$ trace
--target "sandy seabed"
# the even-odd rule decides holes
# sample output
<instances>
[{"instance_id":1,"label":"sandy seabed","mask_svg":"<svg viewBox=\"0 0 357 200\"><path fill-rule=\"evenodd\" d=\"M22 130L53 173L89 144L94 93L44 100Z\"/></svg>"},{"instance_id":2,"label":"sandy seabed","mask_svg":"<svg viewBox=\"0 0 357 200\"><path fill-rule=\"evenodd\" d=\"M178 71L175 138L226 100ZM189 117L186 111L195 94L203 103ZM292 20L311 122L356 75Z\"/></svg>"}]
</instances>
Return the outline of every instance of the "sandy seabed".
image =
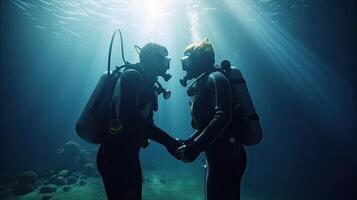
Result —
<instances>
[{"instance_id":1,"label":"sandy seabed","mask_svg":"<svg viewBox=\"0 0 357 200\"><path fill-rule=\"evenodd\" d=\"M199 180L189 176L181 176L178 178L173 179L166 175L162 175L154 172L145 172L145 179L143 185L143 200L204 200L204 191L203 180ZM70 185L71 189L67 191L63 191L63 186L58 186L57 191L46 195L52 195L51 200L106 200L105 191L100 177L85 178L86 184L81 186L77 185ZM5 200L43 200L46 194L39 194L39 187L32 192L25 195L8 198ZM243 195L242 200L259 200L262 199L252 196ZM268 198L272 200L277 198Z\"/></svg>"}]
</instances>

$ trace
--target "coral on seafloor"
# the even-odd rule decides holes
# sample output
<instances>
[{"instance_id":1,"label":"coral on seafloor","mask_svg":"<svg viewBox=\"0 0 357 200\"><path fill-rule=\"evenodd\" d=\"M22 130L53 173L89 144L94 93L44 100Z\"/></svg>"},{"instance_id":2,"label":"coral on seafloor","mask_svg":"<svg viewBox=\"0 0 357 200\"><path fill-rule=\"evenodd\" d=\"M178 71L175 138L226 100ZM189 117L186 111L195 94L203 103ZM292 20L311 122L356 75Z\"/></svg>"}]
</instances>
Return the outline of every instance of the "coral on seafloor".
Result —
<instances>
[{"instance_id":1,"label":"coral on seafloor","mask_svg":"<svg viewBox=\"0 0 357 200\"><path fill-rule=\"evenodd\" d=\"M13 193L17 195L22 195L28 193L32 191L37 187L36 183L37 177L37 173L33 171L26 171L21 173L17 176L13 189Z\"/></svg>"},{"instance_id":2,"label":"coral on seafloor","mask_svg":"<svg viewBox=\"0 0 357 200\"><path fill-rule=\"evenodd\" d=\"M61 170L65 169L71 171L75 171L80 169L84 164L88 162L86 151L83 150L79 144L73 141L70 141L65 143L63 147L57 149L56 154L53 160L52 164L54 169L58 171Z\"/></svg>"},{"instance_id":3,"label":"coral on seafloor","mask_svg":"<svg viewBox=\"0 0 357 200\"><path fill-rule=\"evenodd\" d=\"M63 192L67 192L73 187L83 186L87 184L87 180L90 181L89 177L95 177L99 175L95 163L94 155L96 148L89 151L85 150L77 143L73 141L69 141L55 151L51 160L36 165L36 171L25 171L21 173L15 178L11 178L11 176L4 173L0 173L0 199L11 196L18 195L22 195L30 193L38 193L39 197L43 199L52 199L53 193L60 189ZM39 187L36 191L35 189Z\"/></svg>"},{"instance_id":4,"label":"coral on seafloor","mask_svg":"<svg viewBox=\"0 0 357 200\"><path fill-rule=\"evenodd\" d=\"M83 171L84 175L88 176L92 176L94 175L96 171L96 166L95 168L94 164L90 163L88 163L84 165Z\"/></svg>"}]
</instances>

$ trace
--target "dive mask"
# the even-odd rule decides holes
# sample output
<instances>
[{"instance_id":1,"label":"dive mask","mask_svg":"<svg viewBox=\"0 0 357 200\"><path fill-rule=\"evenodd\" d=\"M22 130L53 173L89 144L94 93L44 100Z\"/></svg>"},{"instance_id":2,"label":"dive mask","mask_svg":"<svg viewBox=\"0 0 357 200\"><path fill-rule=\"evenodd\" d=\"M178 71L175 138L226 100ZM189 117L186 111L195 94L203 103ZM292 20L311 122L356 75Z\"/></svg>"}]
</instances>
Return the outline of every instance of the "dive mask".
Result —
<instances>
[{"instance_id":1,"label":"dive mask","mask_svg":"<svg viewBox=\"0 0 357 200\"><path fill-rule=\"evenodd\" d=\"M181 58L182 68L183 71L188 71L192 63L190 56L191 58L191 54L184 54L186 55Z\"/></svg>"},{"instance_id":2,"label":"dive mask","mask_svg":"<svg viewBox=\"0 0 357 200\"><path fill-rule=\"evenodd\" d=\"M171 59L168 55L167 49L166 48L162 48L156 55L157 55L159 71L159 76L162 76L163 78L166 82L172 77L171 75L167 73L167 71L170 67L170 63Z\"/></svg>"},{"instance_id":3,"label":"dive mask","mask_svg":"<svg viewBox=\"0 0 357 200\"><path fill-rule=\"evenodd\" d=\"M168 79L171 79L172 75L167 73L167 71L170 67L170 63L171 59L168 55L167 51L162 51L164 52L160 52L161 60L161 64L159 64L160 71L159 74L166 82L170 80ZM169 99L171 95L171 91L164 88L163 87L159 81L156 81L156 90L159 96L161 93L165 99Z\"/></svg>"},{"instance_id":4,"label":"dive mask","mask_svg":"<svg viewBox=\"0 0 357 200\"><path fill-rule=\"evenodd\" d=\"M171 58L168 56L164 56L163 58L163 62L162 63L165 70L168 70L170 66L170 64Z\"/></svg>"},{"instance_id":5,"label":"dive mask","mask_svg":"<svg viewBox=\"0 0 357 200\"><path fill-rule=\"evenodd\" d=\"M187 87L187 81L190 79L188 75L189 72L192 64L191 54L189 53L186 54L181 58L182 68L183 71L187 71L186 72L185 78L184 76L183 78L179 80L181 85L184 87Z\"/></svg>"},{"instance_id":6,"label":"dive mask","mask_svg":"<svg viewBox=\"0 0 357 200\"><path fill-rule=\"evenodd\" d=\"M163 77L163 78L166 82L173 76L165 72L170 68L170 64L171 58L168 56L164 56L162 61L161 72L159 75Z\"/></svg>"}]
</instances>

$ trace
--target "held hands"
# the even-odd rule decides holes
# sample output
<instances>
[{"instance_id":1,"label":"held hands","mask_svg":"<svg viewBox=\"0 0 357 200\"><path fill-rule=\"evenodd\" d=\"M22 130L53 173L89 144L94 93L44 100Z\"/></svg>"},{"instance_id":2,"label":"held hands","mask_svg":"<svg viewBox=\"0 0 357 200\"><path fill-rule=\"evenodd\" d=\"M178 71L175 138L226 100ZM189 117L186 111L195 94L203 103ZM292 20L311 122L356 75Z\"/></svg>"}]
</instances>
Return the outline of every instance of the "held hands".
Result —
<instances>
[{"instance_id":1,"label":"held hands","mask_svg":"<svg viewBox=\"0 0 357 200\"><path fill-rule=\"evenodd\" d=\"M193 144L193 139L191 138L185 140L176 138L176 140L180 142L182 144L180 146L184 145Z\"/></svg>"},{"instance_id":2,"label":"held hands","mask_svg":"<svg viewBox=\"0 0 357 200\"><path fill-rule=\"evenodd\" d=\"M169 146L167 146L167 149L170 154L177 159L187 163L190 162L194 161L198 156L200 153L193 143L193 139L183 140L175 138L176 139L172 140Z\"/></svg>"},{"instance_id":3,"label":"held hands","mask_svg":"<svg viewBox=\"0 0 357 200\"><path fill-rule=\"evenodd\" d=\"M182 147L182 144L179 139L175 138L175 140L174 138L172 142L167 148L168 152L174 157L178 160L180 159L179 155L177 154L177 150L181 145Z\"/></svg>"},{"instance_id":4,"label":"held hands","mask_svg":"<svg viewBox=\"0 0 357 200\"><path fill-rule=\"evenodd\" d=\"M193 144L185 144L183 145L177 149L176 154L177 154L179 159L186 163L194 161L198 156L200 152L195 148Z\"/></svg>"}]
</instances>

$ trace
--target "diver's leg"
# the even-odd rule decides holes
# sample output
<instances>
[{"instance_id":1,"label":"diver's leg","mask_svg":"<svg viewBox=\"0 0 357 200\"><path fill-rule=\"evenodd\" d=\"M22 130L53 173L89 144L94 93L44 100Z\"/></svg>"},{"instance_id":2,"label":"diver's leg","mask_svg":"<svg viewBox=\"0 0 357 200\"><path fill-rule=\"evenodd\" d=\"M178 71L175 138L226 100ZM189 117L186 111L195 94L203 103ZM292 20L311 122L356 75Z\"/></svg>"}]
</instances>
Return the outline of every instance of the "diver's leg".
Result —
<instances>
[{"instance_id":1,"label":"diver's leg","mask_svg":"<svg viewBox=\"0 0 357 200\"><path fill-rule=\"evenodd\" d=\"M102 179L106 194L108 197L110 194L110 190L111 192L110 185L110 180L107 178L111 176L107 173L109 172L108 165L107 167L104 160L103 149L102 145L101 145L98 151L97 156L97 166L98 170L101 175Z\"/></svg>"},{"instance_id":2,"label":"diver's leg","mask_svg":"<svg viewBox=\"0 0 357 200\"><path fill-rule=\"evenodd\" d=\"M97 162L98 170L102 177L104 187L108 200L124 199L125 191L125 185L122 185L123 181L119 181L117 180L122 180L122 177L118 177L112 170L105 159L104 154L103 146L101 146L98 151L97 158Z\"/></svg>"},{"instance_id":3,"label":"diver's leg","mask_svg":"<svg viewBox=\"0 0 357 200\"><path fill-rule=\"evenodd\" d=\"M237 163L238 172L236 176L236 184L235 182L236 190L236 200L240 200L241 190L241 180L243 175L246 168L247 161L246 152L243 146L241 146L240 151L238 157L239 158L235 161L233 162Z\"/></svg>"},{"instance_id":4,"label":"diver's leg","mask_svg":"<svg viewBox=\"0 0 357 200\"><path fill-rule=\"evenodd\" d=\"M101 147L102 156L98 156L98 163L101 163L101 173L108 198L110 200L141 200L141 171L139 159L139 154L140 146L137 141L136 137L126 134L118 135L111 136L111 138L104 141L104 143Z\"/></svg>"},{"instance_id":5,"label":"diver's leg","mask_svg":"<svg viewBox=\"0 0 357 200\"><path fill-rule=\"evenodd\" d=\"M211 171L211 168L209 163L208 162L206 174L205 193L205 199L208 200L215 200L215 184L214 175Z\"/></svg>"},{"instance_id":6,"label":"diver's leg","mask_svg":"<svg viewBox=\"0 0 357 200\"><path fill-rule=\"evenodd\" d=\"M214 159L209 161L208 168L208 173L206 183L207 184L206 191L206 199L209 200L235 200L235 190L234 177L232 173L232 164L228 162L224 159L218 158L219 159Z\"/></svg>"},{"instance_id":7,"label":"diver's leg","mask_svg":"<svg viewBox=\"0 0 357 200\"><path fill-rule=\"evenodd\" d=\"M140 162L139 161L138 168L138 175L139 175L137 179L137 184L136 189L137 199L135 200L142 200L142 181L143 183L142 171Z\"/></svg>"},{"instance_id":8,"label":"diver's leg","mask_svg":"<svg viewBox=\"0 0 357 200\"><path fill-rule=\"evenodd\" d=\"M127 190L128 192L127 186L120 181L118 182L122 177L117 177L114 175L109 176L111 177L103 178L103 182L105 180L106 191L108 200L116 200L121 199L126 200L125 195L126 197ZM130 200L132 200L131 198Z\"/></svg>"},{"instance_id":9,"label":"diver's leg","mask_svg":"<svg viewBox=\"0 0 357 200\"><path fill-rule=\"evenodd\" d=\"M142 200L142 173L141 169L140 162L138 161L136 166L132 166L134 167L132 168L137 170L134 170L135 174L134 173L132 178L133 178L130 191L130 200L132 199L135 200Z\"/></svg>"}]
</instances>

